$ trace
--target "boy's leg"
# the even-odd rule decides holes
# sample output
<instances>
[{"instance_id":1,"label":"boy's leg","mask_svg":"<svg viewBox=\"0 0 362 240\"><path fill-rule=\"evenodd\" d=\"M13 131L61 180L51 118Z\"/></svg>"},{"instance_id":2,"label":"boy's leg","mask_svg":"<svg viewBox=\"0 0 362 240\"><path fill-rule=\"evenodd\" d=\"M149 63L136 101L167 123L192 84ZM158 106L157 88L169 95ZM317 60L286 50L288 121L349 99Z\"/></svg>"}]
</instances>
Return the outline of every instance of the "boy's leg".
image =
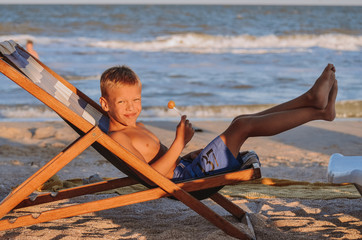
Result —
<instances>
[{"instance_id":1,"label":"boy's leg","mask_svg":"<svg viewBox=\"0 0 362 240\"><path fill-rule=\"evenodd\" d=\"M285 104L287 110L279 111L274 111L264 112L264 114L246 115L237 117L234 120L225 132L220 135L221 138L232 153L236 157L240 150L241 145L243 144L248 137L263 136L269 136L277 134L301 125L313 120L326 120L330 121L334 119L335 115L335 101L338 89L337 81L333 79L334 83L330 91L326 97L327 105L324 109L319 109L315 107L304 107L288 109L288 104ZM296 103L292 103L292 105L297 105ZM278 109L284 109L283 106ZM334 75L330 77L334 79Z\"/></svg>"},{"instance_id":2,"label":"boy's leg","mask_svg":"<svg viewBox=\"0 0 362 240\"><path fill-rule=\"evenodd\" d=\"M328 64L320 76L315 82L311 89L306 92L300 96L294 99L265 110L261 112L250 115L261 115L283 111L295 109L305 107L314 107L320 109L324 109L328 102L325 96L328 95L333 85L335 78L335 68L333 64Z\"/></svg>"}]
</instances>

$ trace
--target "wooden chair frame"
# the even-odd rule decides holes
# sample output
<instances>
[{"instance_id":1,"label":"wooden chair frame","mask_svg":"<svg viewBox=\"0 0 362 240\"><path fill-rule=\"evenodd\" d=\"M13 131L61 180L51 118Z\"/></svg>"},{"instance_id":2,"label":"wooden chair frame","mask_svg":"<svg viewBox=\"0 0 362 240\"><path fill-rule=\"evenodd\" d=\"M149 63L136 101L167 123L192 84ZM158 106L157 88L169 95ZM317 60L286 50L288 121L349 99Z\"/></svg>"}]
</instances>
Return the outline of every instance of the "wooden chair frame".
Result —
<instances>
[{"instance_id":1,"label":"wooden chair frame","mask_svg":"<svg viewBox=\"0 0 362 240\"><path fill-rule=\"evenodd\" d=\"M262 177L259 167L192 180L180 183L175 183L161 175L149 165L136 157L126 149L112 139L97 126L93 125L67 107L58 100L36 85L6 59L1 55L0 60L0 72L23 88L53 110L60 116L83 134L71 144L10 193L0 204L0 219L7 215L11 210L75 197L139 183L139 181L129 177L95 183L74 188L61 190L55 195L48 193L37 196L33 201L29 197L34 191L86 149L95 144L99 144L120 159L127 165L143 176L149 182L153 183L155 187L143 191L75 205L55 209L43 212L36 218L31 215L20 216L14 222L7 219L0 220L0 230L5 230L78 215L132 204L156 199L171 196L179 200L229 235L241 239L248 239L256 237L247 235L224 218L213 211L199 200L192 196L190 192L251 180ZM245 211L219 193L214 193L209 197L240 220L248 216ZM105 114L100 106L72 85L41 62L36 60L40 65L71 90L101 112Z\"/></svg>"}]
</instances>

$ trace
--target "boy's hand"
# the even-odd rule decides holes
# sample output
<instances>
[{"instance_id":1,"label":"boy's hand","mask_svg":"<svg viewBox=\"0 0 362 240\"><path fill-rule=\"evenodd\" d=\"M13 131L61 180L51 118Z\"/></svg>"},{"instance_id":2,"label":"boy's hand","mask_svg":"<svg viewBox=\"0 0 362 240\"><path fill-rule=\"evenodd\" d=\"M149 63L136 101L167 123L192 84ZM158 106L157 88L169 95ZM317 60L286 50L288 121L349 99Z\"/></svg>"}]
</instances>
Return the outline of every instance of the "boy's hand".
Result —
<instances>
[{"instance_id":1,"label":"boy's hand","mask_svg":"<svg viewBox=\"0 0 362 240\"><path fill-rule=\"evenodd\" d=\"M194 134L194 129L192 128L192 124L187 119L186 115L181 116L181 120L177 127L176 136L176 138L179 138L183 139L184 142L184 146L191 140Z\"/></svg>"}]
</instances>

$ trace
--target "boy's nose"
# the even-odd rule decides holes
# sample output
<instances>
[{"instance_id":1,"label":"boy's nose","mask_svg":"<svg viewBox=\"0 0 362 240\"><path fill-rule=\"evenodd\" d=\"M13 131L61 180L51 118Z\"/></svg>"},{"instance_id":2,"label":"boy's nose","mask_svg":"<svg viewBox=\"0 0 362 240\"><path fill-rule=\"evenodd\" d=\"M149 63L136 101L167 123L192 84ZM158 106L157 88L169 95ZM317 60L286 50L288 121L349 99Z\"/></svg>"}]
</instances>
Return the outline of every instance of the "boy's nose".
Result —
<instances>
[{"instance_id":1,"label":"boy's nose","mask_svg":"<svg viewBox=\"0 0 362 240\"><path fill-rule=\"evenodd\" d=\"M133 110L134 108L133 102L127 102L126 110Z\"/></svg>"}]
</instances>

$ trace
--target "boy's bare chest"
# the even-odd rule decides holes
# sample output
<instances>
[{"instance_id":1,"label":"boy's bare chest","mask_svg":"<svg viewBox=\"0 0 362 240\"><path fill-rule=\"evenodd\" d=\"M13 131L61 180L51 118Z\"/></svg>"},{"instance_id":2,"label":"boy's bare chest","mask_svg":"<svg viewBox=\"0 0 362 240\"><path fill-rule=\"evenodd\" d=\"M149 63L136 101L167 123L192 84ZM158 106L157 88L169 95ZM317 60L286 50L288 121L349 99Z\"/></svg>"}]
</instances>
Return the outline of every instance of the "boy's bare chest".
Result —
<instances>
[{"instance_id":1,"label":"boy's bare chest","mask_svg":"<svg viewBox=\"0 0 362 240\"><path fill-rule=\"evenodd\" d=\"M160 148L160 142L158 138L152 133L147 130L143 129L139 129L136 131L132 132L131 137L132 144L143 156L147 162L151 161L156 155L158 152Z\"/></svg>"}]
</instances>

